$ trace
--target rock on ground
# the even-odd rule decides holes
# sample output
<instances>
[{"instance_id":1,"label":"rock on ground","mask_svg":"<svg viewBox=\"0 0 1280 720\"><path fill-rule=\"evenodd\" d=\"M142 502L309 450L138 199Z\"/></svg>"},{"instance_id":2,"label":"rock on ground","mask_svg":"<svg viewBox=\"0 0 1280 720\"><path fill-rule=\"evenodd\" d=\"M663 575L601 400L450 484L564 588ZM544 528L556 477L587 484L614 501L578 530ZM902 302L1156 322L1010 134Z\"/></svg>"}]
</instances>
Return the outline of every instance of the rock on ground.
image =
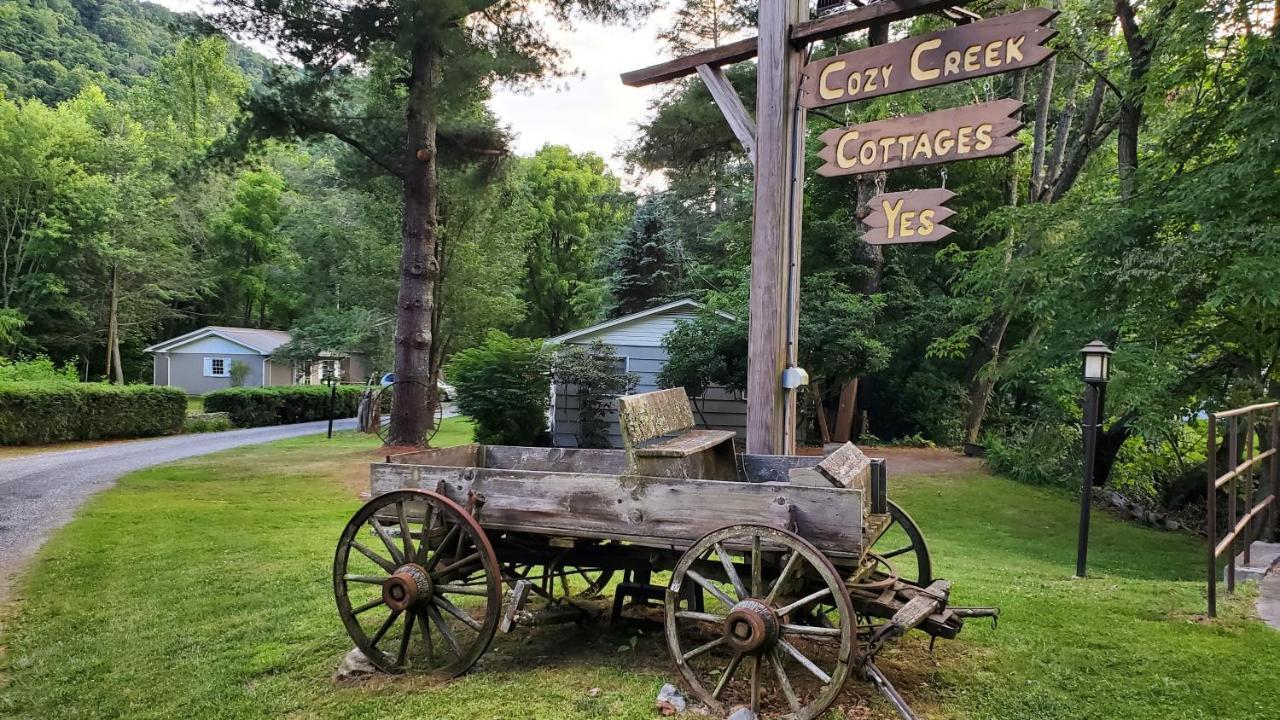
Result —
<instances>
[{"instance_id":1,"label":"rock on ground","mask_svg":"<svg viewBox=\"0 0 1280 720\"><path fill-rule=\"evenodd\" d=\"M376 674L380 672L359 648L353 648L343 659L334 674L333 679L338 682L358 680Z\"/></svg>"},{"instance_id":2,"label":"rock on ground","mask_svg":"<svg viewBox=\"0 0 1280 720\"><path fill-rule=\"evenodd\" d=\"M664 716L669 716L684 712L687 705L685 698L674 685L667 683L662 686L658 693L656 700L657 709L661 711Z\"/></svg>"}]
</instances>

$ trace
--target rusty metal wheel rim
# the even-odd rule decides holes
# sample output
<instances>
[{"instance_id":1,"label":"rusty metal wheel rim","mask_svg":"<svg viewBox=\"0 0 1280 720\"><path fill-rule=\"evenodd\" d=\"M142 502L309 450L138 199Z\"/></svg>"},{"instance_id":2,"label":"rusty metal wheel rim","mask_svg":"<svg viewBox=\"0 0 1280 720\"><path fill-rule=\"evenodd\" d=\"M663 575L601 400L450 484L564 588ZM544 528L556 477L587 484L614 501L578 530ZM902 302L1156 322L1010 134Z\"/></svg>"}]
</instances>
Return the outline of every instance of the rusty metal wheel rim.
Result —
<instances>
[{"instance_id":1,"label":"rusty metal wheel rim","mask_svg":"<svg viewBox=\"0 0 1280 720\"><path fill-rule=\"evenodd\" d=\"M467 671L486 650L496 631L501 609L501 572L493 548L481 527L467 511L443 495L423 490L398 490L374 498L359 509L345 527L337 546L333 569L335 600L344 626L355 645L378 669L395 674L420 670L452 677ZM366 573L351 572L353 557L357 563L377 569ZM399 638L395 652L384 650L385 642ZM375 613L367 623L361 615Z\"/></svg>"},{"instance_id":2,"label":"rusty metal wheel rim","mask_svg":"<svg viewBox=\"0 0 1280 720\"><path fill-rule=\"evenodd\" d=\"M375 429L376 436L385 443L388 436L389 421L392 411L395 384L412 383L424 388L424 392L430 392L429 386L421 381L413 380L398 380L390 384L379 388L372 399L377 409L380 422ZM433 418L431 426L427 427L423 433L423 445L429 443L439 431L444 418L443 411L444 402L437 398L435 417ZM383 414L382 409L385 404L387 411ZM381 421L385 416L386 422Z\"/></svg>"},{"instance_id":3,"label":"rusty metal wheel rim","mask_svg":"<svg viewBox=\"0 0 1280 720\"><path fill-rule=\"evenodd\" d=\"M796 534L764 525L730 525L704 536L686 551L674 567L665 598L665 634L670 655L690 691L713 710L724 715L727 709L721 697L737 676L750 687L749 704L756 715L808 720L821 716L834 702L851 672L856 653L856 617L839 573L819 550ZM818 680L820 689L803 697L795 691L788 668L788 660ZM729 659L717 677L692 665L697 658L728 649ZM686 608L689 582L712 598L705 612ZM811 660L797 645L822 642L828 654L826 668ZM781 714L763 706L762 696L770 685L782 699ZM824 615L822 624L810 622L808 609L820 603L831 604L836 611ZM798 585L804 588L800 597L782 597L783 590ZM713 639L703 642L695 640L697 630ZM719 571L724 579L719 585L709 575ZM732 556L743 556L742 571ZM709 690L706 683L713 678L716 686Z\"/></svg>"},{"instance_id":4,"label":"rusty metal wheel rim","mask_svg":"<svg viewBox=\"0 0 1280 720\"><path fill-rule=\"evenodd\" d=\"M870 555L874 556L880 571L889 576L895 577L915 586L924 587L933 582L931 558L925 538L917 523L896 503L890 500L888 506L891 522L870 549ZM889 541L889 533L897 525L906 535L906 544L902 545L900 541Z\"/></svg>"}]
</instances>

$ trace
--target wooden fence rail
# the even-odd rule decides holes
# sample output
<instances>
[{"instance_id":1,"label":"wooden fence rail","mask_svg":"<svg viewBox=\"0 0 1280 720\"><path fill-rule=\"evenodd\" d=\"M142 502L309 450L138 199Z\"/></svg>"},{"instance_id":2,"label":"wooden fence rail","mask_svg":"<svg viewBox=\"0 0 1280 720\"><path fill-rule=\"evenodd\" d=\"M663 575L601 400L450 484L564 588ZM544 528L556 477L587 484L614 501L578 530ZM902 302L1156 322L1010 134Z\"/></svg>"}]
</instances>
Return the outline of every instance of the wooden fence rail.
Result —
<instances>
[{"instance_id":1,"label":"wooden fence rail","mask_svg":"<svg viewBox=\"0 0 1280 720\"><path fill-rule=\"evenodd\" d=\"M1217 617L1218 560L1225 552L1229 559L1226 575L1227 591L1234 593L1236 550L1242 538L1245 561L1249 561L1250 543L1269 529L1272 539L1280 537L1280 509L1276 506L1280 493L1280 457L1276 454L1280 443L1280 402L1269 402L1208 414L1206 524L1208 540L1208 616ZM1220 421L1226 421L1229 427L1226 441L1228 470L1219 476L1217 454L1220 448L1218 430ZM1228 532L1218 538L1218 492L1225 488ZM1260 423L1269 437L1262 452L1254 452L1260 438L1257 432ZM1247 508L1241 513L1239 506L1241 491ZM1242 420L1244 434L1243 458L1240 446Z\"/></svg>"}]
</instances>

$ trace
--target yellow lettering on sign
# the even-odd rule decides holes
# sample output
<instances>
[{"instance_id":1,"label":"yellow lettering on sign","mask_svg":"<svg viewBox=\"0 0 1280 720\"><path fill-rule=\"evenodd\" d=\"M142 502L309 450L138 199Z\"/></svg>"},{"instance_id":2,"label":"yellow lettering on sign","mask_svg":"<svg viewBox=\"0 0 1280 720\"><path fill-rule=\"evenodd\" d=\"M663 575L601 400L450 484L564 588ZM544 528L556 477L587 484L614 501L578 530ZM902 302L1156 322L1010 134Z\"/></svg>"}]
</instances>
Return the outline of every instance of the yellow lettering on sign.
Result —
<instances>
[{"instance_id":1,"label":"yellow lettering on sign","mask_svg":"<svg viewBox=\"0 0 1280 720\"><path fill-rule=\"evenodd\" d=\"M901 153L901 157L904 161L908 159L909 146L916 137L913 135L903 135L896 138L897 143L900 145Z\"/></svg>"},{"instance_id":2,"label":"yellow lettering on sign","mask_svg":"<svg viewBox=\"0 0 1280 720\"><path fill-rule=\"evenodd\" d=\"M883 83L884 87L888 88L890 81L890 76L893 69L893 65L889 64L881 68L881 74L883 79Z\"/></svg>"},{"instance_id":3,"label":"yellow lettering on sign","mask_svg":"<svg viewBox=\"0 0 1280 720\"><path fill-rule=\"evenodd\" d=\"M975 143L974 148L979 151L985 150L992 145L992 140L991 133L993 129L992 124L988 123L983 123L978 126L975 131Z\"/></svg>"},{"instance_id":4,"label":"yellow lettering on sign","mask_svg":"<svg viewBox=\"0 0 1280 720\"><path fill-rule=\"evenodd\" d=\"M879 88L876 84L876 79L878 75L879 69L874 67L865 70L866 80L864 88L865 92L871 92Z\"/></svg>"},{"instance_id":5,"label":"yellow lettering on sign","mask_svg":"<svg viewBox=\"0 0 1280 720\"><path fill-rule=\"evenodd\" d=\"M932 220L936 212L932 209L927 209L920 212L919 217L920 227L918 233L921 236L927 236L932 234L935 226Z\"/></svg>"},{"instance_id":6,"label":"yellow lettering on sign","mask_svg":"<svg viewBox=\"0 0 1280 720\"><path fill-rule=\"evenodd\" d=\"M939 39L933 39L918 44L912 51L910 63L910 71L912 78L918 81L926 81L934 79L940 75L940 71L936 69L929 69L923 68L920 64L920 56L925 52L938 48L943 42Z\"/></svg>"},{"instance_id":7,"label":"yellow lettering on sign","mask_svg":"<svg viewBox=\"0 0 1280 720\"><path fill-rule=\"evenodd\" d=\"M896 236L896 230L898 219L898 215L901 210L904 200L900 198L892 207L887 200L882 200L882 207L887 219L886 230L888 239L894 239Z\"/></svg>"},{"instance_id":8,"label":"yellow lettering on sign","mask_svg":"<svg viewBox=\"0 0 1280 720\"><path fill-rule=\"evenodd\" d=\"M967 154L970 150L971 135L974 129L970 126L963 126L958 129L957 136L957 154Z\"/></svg>"},{"instance_id":9,"label":"yellow lettering on sign","mask_svg":"<svg viewBox=\"0 0 1280 720\"><path fill-rule=\"evenodd\" d=\"M859 159L862 164L867 165L871 165L875 163L877 155L876 145L876 141L872 139L864 142L859 149Z\"/></svg>"},{"instance_id":10,"label":"yellow lettering on sign","mask_svg":"<svg viewBox=\"0 0 1280 720\"><path fill-rule=\"evenodd\" d=\"M911 157L913 160L918 157L922 156L928 159L933 158L933 151L930 137L928 133L921 133L916 142L916 145Z\"/></svg>"},{"instance_id":11,"label":"yellow lettering on sign","mask_svg":"<svg viewBox=\"0 0 1280 720\"><path fill-rule=\"evenodd\" d=\"M863 77L861 72L855 72L850 74L847 85L848 95L851 96L857 95L862 89L862 85Z\"/></svg>"},{"instance_id":12,"label":"yellow lettering on sign","mask_svg":"<svg viewBox=\"0 0 1280 720\"><path fill-rule=\"evenodd\" d=\"M960 64L961 56L958 51L952 51L947 53L944 60L944 66L943 75L947 76L960 73Z\"/></svg>"},{"instance_id":13,"label":"yellow lettering on sign","mask_svg":"<svg viewBox=\"0 0 1280 720\"><path fill-rule=\"evenodd\" d=\"M845 61L835 61L826 66L820 74L819 83L819 93L822 98L828 100L832 100L837 99L843 96L843 92L841 88L837 87L830 87L827 83L828 77L833 73L843 69L848 65Z\"/></svg>"},{"instance_id":14,"label":"yellow lettering on sign","mask_svg":"<svg viewBox=\"0 0 1280 720\"><path fill-rule=\"evenodd\" d=\"M1006 42L1005 47L1005 64L1015 61L1021 61L1024 57L1021 51L1021 47L1026 38L1025 35L1013 38L1009 38Z\"/></svg>"},{"instance_id":15,"label":"yellow lettering on sign","mask_svg":"<svg viewBox=\"0 0 1280 720\"><path fill-rule=\"evenodd\" d=\"M934 150L938 156L943 156L949 154L955 142L951 139L952 135L952 130L943 129L937 132L934 139Z\"/></svg>"},{"instance_id":16,"label":"yellow lettering on sign","mask_svg":"<svg viewBox=\"0 0 1280 720\"><path fill-rule=\"evenodd\" d=\"M912 225L917 212L911 211L901 213L901 218L900 234L904 237L910 237L916 235L916 230Z\"/></svg>"},{"instance_id":17,"label":"yellow lettering on sign","mask_svg":"<svg viewBox=\"0 0 1280 720\"><path fill-rule=\"evenodd\" d=\"M980 69L978 62L978 53L981 48L977 44L966 48L964 52L964 69L967 71L976 71Z\"/></svg>"},{"instance_id":18,"label":"yellow lettering on sign","mask_svg":"<svg viewBox=\"0 0 1280 720\"><path fill-rule=\"evenodd\" d=\"M856 158L846 155L845 148L848 143L858 139L859 133L855 131L843 133L836 146L835 159L838 167L843 168L849 168L854 166L857 162Z\"/></svg>"},{"instance_id":19,"label":"yellow lettering on sign","mask_svg":"<svg viewBox=\"0 0 1280 720\"><path fill-rule=\"evenodd\" d=\"M888 163L890 156L890 149L895 142L895 137L891 136L879 139L879 144L883 150L880 160L881 163Z\"/></svg>"},{"instance_id":20,"label":"yellow lettering on sign","mask_svg":"<svg viewBox=\"0 0 1280 720\"><path fill-rule=\"evenodd\" d=\"M1000 53L1002 41L992 41L985 46L984 51L984 62L986 66L992 68L997 67L1001 64Z\"/></svg>"}]
</instances>

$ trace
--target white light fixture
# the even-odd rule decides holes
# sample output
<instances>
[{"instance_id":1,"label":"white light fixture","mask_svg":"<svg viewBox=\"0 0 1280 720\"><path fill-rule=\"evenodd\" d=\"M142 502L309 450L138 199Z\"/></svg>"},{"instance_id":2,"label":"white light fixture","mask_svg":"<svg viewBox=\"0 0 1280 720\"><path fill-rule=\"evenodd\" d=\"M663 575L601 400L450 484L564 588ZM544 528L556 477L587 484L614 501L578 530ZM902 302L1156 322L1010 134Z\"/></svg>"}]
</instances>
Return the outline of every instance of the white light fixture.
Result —
<instances>
[{"instance_id":1,"label":"white light fixture","mask_svg":"<svg viewBox=\"0 0 1280 720\"><path fill-rule=\"evenodd\" d=\"M1080 352L1083 359L1083 369L1082 374L1084 382L1093 383L1106 383L1109 379L1109 371L1110 357L1114 352L1100 341L1095 340L1082 348Z\"/></svg>"}]
</instances>

